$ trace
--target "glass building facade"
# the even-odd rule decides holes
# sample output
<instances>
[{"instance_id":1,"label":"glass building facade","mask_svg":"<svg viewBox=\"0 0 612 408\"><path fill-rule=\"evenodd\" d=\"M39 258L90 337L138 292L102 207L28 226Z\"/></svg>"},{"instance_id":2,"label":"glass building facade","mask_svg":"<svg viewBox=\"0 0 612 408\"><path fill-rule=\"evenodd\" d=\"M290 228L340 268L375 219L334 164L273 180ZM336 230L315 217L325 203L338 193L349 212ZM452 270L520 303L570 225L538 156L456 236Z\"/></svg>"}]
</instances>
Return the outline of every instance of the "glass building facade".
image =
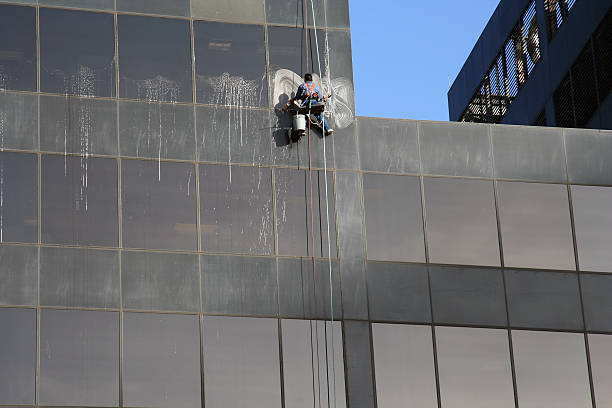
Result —
<instances>
[{"instance_id":1,"label":"glass building facade","mask_svg":"<svg viewBox=\"0 0 612 408\"><path fill-rule=\"evenodd\" d=\"M0 3L0 407L339 407L605 407L612 404L612 200L612 132L355 117L347 0L317 0L303 13L302 1L264 0L38 0ZM334 136L288 143L285 119L275 109L287 100L299 76L307 70L318 73L332 96Z\"/></svg>"}]
</instances>

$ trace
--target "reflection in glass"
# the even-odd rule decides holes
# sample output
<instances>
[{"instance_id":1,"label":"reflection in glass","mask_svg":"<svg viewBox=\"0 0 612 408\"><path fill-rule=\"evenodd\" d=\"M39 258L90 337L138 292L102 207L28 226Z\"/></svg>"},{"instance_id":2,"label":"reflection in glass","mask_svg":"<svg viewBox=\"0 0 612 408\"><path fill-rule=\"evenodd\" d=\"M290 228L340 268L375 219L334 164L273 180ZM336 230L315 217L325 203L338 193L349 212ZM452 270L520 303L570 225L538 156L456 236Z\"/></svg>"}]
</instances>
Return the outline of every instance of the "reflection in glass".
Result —
<instances>
[{"instance_id":1,"label":"reflection in glass","mask_svg":"<svg viewBox=\"0 0 612 408\"><path fill-rule=\"evenodd\" d=\"M108 97L115 97L115 63L114 18L112 14L44 8L40 8L40 16L41 91L45 92L75 95L85 97L99 96Z\"/></svg>"},{"instance_id":2,"label":"reflection in glass","mask_svg":"<svg viewBox=\"0 0 612 408\"><path fill-rule=\"evenodd\" d=\"M368 259L425 262L420 184L419 177L372 174L363 174L363 182L367 251Z\"/></svg>"},{"instance_id":3,"label":"reflection in glass","mask_svg":"<svg viewBox=\"0 0 612 408\"><path fill-rule=\"evenodd\" d=\"M38 3L42 5L61 6L80 8L94 9L114 11L115 7L115 0L38 0Z\"/></svg>"},{"instance_id":4,"label":"reflection in glass","mask_svg":"<svg viewBox=\"0 0 612 408\"><path fill-rule=\"evenodd\" d=\"M274 408L280 408L281 403L278 331L278 323L276 319L233 317L204 316L204 337L203 341L205 406L212 407L243 407L248 406Z\"/></svg>"},{"instance_id":5,"label":"reflection in glass","mask_svg":"<svg viewBox=\"0 0 612 408\"><path fill-rule=\"evenodd\" d=\"M599 407L605 407L612 406L612 387L609 386L612 384L612 336L595 334L588 334L590 358L593 378L593 383L596 405Z\"/></svg>"},{"instance_id":6,"label":"reflection in glass","mask_svg":"<svg viewBox=\"0 0 612 408\"><path fill-rule=\"evenodd\" d=\"M285 408L300 408L312 406L346 408L344 376L342 333L341 323L337 321L332 326L331 322L311 320L281 320L282 336L283 372Z\"/></svg>"},{"instance_id":7,"label":"reflection in glass","mask_svg":"<svg viewBox=\"0 0 612 408\"><path fill-rule=\"evenodd\" d=\"M518 402L521 408L540 408L545 406L559 408L592 408L586 357L584 335L576 333L542 332L532 331L516 331L512 331L518 398Z\"/></svg>"},{"instance_id":8,"label":"reflection in glass","mask_svg":"<svg viewBox=\"0 0 612 408\"><path fill-rule=\"evenodd\" d=\"M18 93L0 92L0 146L3 148L11 148L23 150L36 150L38 142L38 96L33 94ZM3 8L0 4L0 10Z\"/></svg>"},{"instance_id":9,"label":"reflection in glass","mask_svg":"<svg viewBox=\"0 0 612 408\"><path fill-rule=\"evenodd\" d=\"M417 123L413 121L405 121L375 118L358 118L358 128L361 170L400 173L410 173L417 174L419 170L419 153L417 139Z\"/></svg>"},{"instance_id":10,"label":"reflection in glass","mask_svg":"<svg viewBox=\"0 0 612 408\"><path fill-rule=\"evenodd\" d=\"M38 217L37 212L37 187L38 183L37 176L37 157L33 154L27 154L4 152L0 152L0 242L37 242Z\"/></svg>"},{"instance_id":11,"label":"reflection in glass","mask_svg":"<svg viewBox=\"0 0 612 408\"><path fill-rule=\"evenodd\" d=\"M146 313L123 313L123 393L125 406L172 407L197 408L201 407L201 385L199 350L200 345L199 324L198 317L191 315L154 314Z\"/></svg>"},{"instance_id":12,"label":"reflection in glass","mask_svg":"<svg viewBox=\"0 0 612 408\"><path fill-rule=\"evenodd\" d=\"M37 64L36 49L36 9L32 7L5 5L0 5L0 47L3 51L0 55L0 90L12 90L35 91L36 87Z\"/></svg>"},{"instance_id":13,"label":"reflection in glass","mask_svg":"<svg viewBox=\"0 0 612 408\"><path fill-rule=\"evenodd\" d=\"M349 9L348 0L326 0L326 13L328 20L328 26L331 27L346 28L350 28L349 13Z\"/></svg>"},{"instance_id":14,"label":"reflection in glass","mask_svg":"<svg viewBox=\"0 0 612 408\"><path fill-rule=\"evenodd\" d=\"M203 18L213 20L220 20L233 22L256 23L264 23L264 10L262 0L192 0L192 16L195 18Z\"/></svg>"},{"instance_id":15,"label":"reflection in glass","mask_svg":"<svg viewBox=\"0 0 612 408\"><path fill-rule=\"evenodd\" d=\"M578 129L563 129L566 140L567 162L569 180L571 183L591 185L608 185L612 184L612 162L609 158L612 151L612 132L607 132L594 130Z\"/></svg>"},{"instance_id":16,"label":"reflection in glass","mask_svg":"<svg viewBox=\"0 0 612 408\"><path fill-rule=\"evenodd\" d=\"M196 214L195 171L194 166L186 163L178 163L154 161L122 160L122 176L123 246L134 248L175 249L196 250Z\"/></svg>"},{"instance_id":17,"label":"reflection in glass","mask_svg":"<svg viewBox=\"0 0 612 408\"><path fill-rule=\"evenodd\" d=\"M135 12L151 14L157 14L188 17L190 16L190 0L174 0L170 1L164 0L117 0L117 10L120 11Z\"/></svg>"},{"instance_id":18,"label":"reflection in glass","mask_svg":"<svg viewBox=\"0 0 612 408\"><path fill-rule=\"evenodd\" d=\"M38 270L38 249L33 246L21 246L9 245L7 246L0 246L0 305L37 305Z\"/></svg>"},{"instance_id":19,"label":"reflection in glass","mask_svg":"<svg viewBox=\"0 0 612 408\"><path fill-rule=\"evenodd\" d=\"M272 183L270 170L266 168L217 165L199 165L200 175L200 214L202 246L205 251L257 254L272 254L274 248L272 196Z\"/></svg>"},{"instance_id":20,"label":"reflection in glass","mask_svg":"<svg viewBox=\"0 0 612 408\"><path fill-rule=\"evenodd\" d=\"M324 0L266 0L266 22L269 24L285 24L297 27L302 27L305 23L309 26L313 26L313 6L314 8L314 21L317 27L325 26L325 15ZM305 8L307 12L305 19L304 14Z\"/></svg>"},{"instance_id":21,"label":"reflection in glass","mask_svg":"<svg viewBox=\"0 0 612 408\"><path fill-rule=\"evenodd\" d=\"M377 407L382 408L405 408L408 401L410 406L424 408L437 408L436 385L435 381L432 338L432 332L430 326L418 326L381 324L373 323L372 327L374 362L376 377L376 385Z\"/></svg>"},{"instance_id":22,"label":"reflection in glass","mask_svg":"<svg viewBox=\"0 0 612 408\"><path fill-rule=\"evenodd\" d=\"M612 332L612 295L612 274L588 274L584 273L580 275L583 306L584 308L585 326L588 331L593 331Z\"/></svg>"},{"instance_id":23,"label":"reflection in glass","mask_svg":"<svg viewBox=\"0 0 612 408\"><path fill-rule=\"evenodd\" d=\"M508 338L507 330L471 328L445 327L436 327L436 334L441 400L442 406L479 408L500 407L515 408Z\"/></svg>"}]
</instances>

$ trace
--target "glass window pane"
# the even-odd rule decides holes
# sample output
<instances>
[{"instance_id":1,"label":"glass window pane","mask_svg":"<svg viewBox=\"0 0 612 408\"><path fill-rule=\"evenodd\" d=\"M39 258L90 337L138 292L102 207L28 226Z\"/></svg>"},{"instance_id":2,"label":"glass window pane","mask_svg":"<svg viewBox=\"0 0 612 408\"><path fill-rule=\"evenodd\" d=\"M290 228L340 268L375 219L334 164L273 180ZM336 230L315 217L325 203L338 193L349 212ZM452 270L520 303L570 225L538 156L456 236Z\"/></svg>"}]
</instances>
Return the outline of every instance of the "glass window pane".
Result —
<instances>
[{"instance_id":1,"label":"glass window pane","mask_svg":"<svg viewBox=\"0 0 612 408\"><path fill-rule=\"evenodd\" d=\"M204 374L205 406L212 407L228 406L233 407L243 406L280 408L281 404L278 329L278 323L276 319L206 316L204 320L204 338L203 342L204 358Z\"/></svg>"},{"instance_id":2,"label":"glass window pane","mask_svg":"<svg viewBox=\"0 0 612 408\"><path fill-rule=\"evenodd\" d=\"M39 11L40 27L41 91L53 93L77 95L86 97L97 96L110 97L115 96L115 63L114 18L112 14L44 8Z\"/></svg>"},{"instance_id":3,"label":"glass window pane","mask_svg":"<svg viewBox=\"0 0 612 408\"><path fill-rule=\"evenodd\" d=\"M497 186L504 257L506 266L551 269L575 269L567 190L565 185L530 183L497 182Z\"/></svg>"},{"instance_id":4,"label":"glass window pane","mask_svg":"<svg viewBox=\"0 0 612 408\"><path fill-rule=\"evenodd\" d=\"M374 362L376 377L376 385L377 407L382 408L405 408L407 401L413 406L423 408L437 408L437 401L433 354L432 333L430 326L420 326L379 324L373 323L372 327Z\"/></svg>"},{"instance_id":5,"label":"glass window pane","mask_svg":"<svg viewBox=\"0 0 612 408\"><path fill-rule=\"evenodd\" d=\"M515 406L510 360L508 334L507 330L471 328L445 327L436 327L436 334L441 400L442 406L479 408L498 407L506 407L511 408Z\"/></svg>"},{"instance_id":6,"label":"glass window pane","mask_svg":"<svg viewBox=\"0 0 612 408\"><path fill-rule=\"evenodd\" d=\"M266 66L265 53L264 30L263 26L196 21L194 25L197 101L203 103L241 107L267 106Z\"/></svg>"},{"instance_id":7,"label":"glass window pane","mask_svg":"<svg viewBox=\"0 0 612 408\"><path fill-rule=\"evenodd\" d=\"M418 177L371 174L363 174L363 181L367 250L368 259L425 262L420 184Z\"/></svg>"},{"instance_id":8,"label":"glass window pane","mask_svg":"<svg viewBox=\"0 0 612 408\"><path fill-rule=\"evenodd\" d=\"M122 251L122 291L123 307L130 309L159 310L185 311L200 312L199 274L197 256L192 254L155 253Z\"/></svg>"},{"instance_id":9,"label":"glass window pane","mask_svg":"<svg viewBox=\"0 0 612 408\"><path fill-rule=\"evenodd\" d=\"M367 322L346 320L344 324L345 352L345 361L348 406L352 408L361 408L374 407L375 403L373 373L372 361L371 357L372 353L370 333L370 324Z\"/></svg>"},{"instance_id":10,"label":"glass window pane","mask_svg":"<svg viewBox=\"0 0 612 408\"><path fill-rule=\"evenodd\" d=\"M275 182L277 221L278 253L284 255L307 256L312 255L312 238L311 211L315 220L314 227L314 256L321 257L327 257L328 252L326 199L325 188L325 175L323 171L312 171L312 201L311 194L310 172L302 170L288 169L276 169L275 174ZM330 244L332 257L336 257L335 207L333 173L327 172L327 195L329 206L329 235L331 239Z\"/></svg>"},{"instance_id":11,"label":"glass window pane","mask_svg":"<svg viewBox=\"0 0 612 408\"><path fill-rule=\"evenodd\" d=\"M285 408L299 408L315 406L320 402L321 408L329 408L334 407L345 408L346 404L341 323L337 321L333 323L325 321L301 320L281 320L282 336L283 372ZM313 388L313 375L321 380L315 383ZM318 360L316 356L316 350L320 350Z\"/></svg>"},{"instance_id":12,"label":"glass window pane","mask_svg":"<svg viewBox=\"0 0 612 408\"><path fill-rule=\"evenodd\" d=\"M595 331L612 332L612 295L612 275L596 274L580 274L581 281L582 297L585 319L586 329L590 331Z\"/></svg>"},{"instance_id":13,"label":"glass window pane","mask_svg":"<svg viewBox=\"0 0 612 408\"><path fill-rule=\"evenodd\" d=\"M115 9L114 0L38 0L38 3L42 5L61 6L92 9L105 10L113 11Z\"/></svg>"},{"instance_id":14,"label":"glass window pane","mask_svg":"<svg viewBox=\"0 0 612 408\"><path fill-rule=\"evenodd\" d=\"M609 209L612 201L612 188L583 186L571 186L573 210L580 269L590 271L612 272L612 235L612 214Z\"/></svg>"},{"instance_id":15,"label":"glass window pane","mask_svg":"<svg viewBox=\"0 0 612 408\"><path fill-rule=\"evenodd\" d=\"M510 324L515 327L583 330L583 325L577 275L573 273L530 271L505 270Z\"/></svg>"},{"instance_id":16,"label":"glass window pane","mask_svg":"<svg viewBox=\"0 0 612 408\"><path fill-rule=\"evenodd\" d=\"M173 102L192 102L191 46L189 22L184 20L159 18L130 15L119 15L118 20L120 78L120 97L150 101Z\"/></svg>"},{"instance_id":17,"label":"glass window pane","mask_svg":"<svg viewBox=\"0 0 612 408\"><path fill-rule=\"evenodd\" d=\"M121 155L126 156L139 157L195 160L195 149L193 107L184 105L153 103L123 102L119 103L120 128L119 132L121 148Z\"/></svg>"},{"instance_id":18,"label":"glass window pane","mask_svg":"<svg viewBox=\"0 0 612 408\"><path fill-rule=\"evenodd\" d=\"M599 407L604 407L612 405L612 374L612 336L596 334L588 334L591 367L593 378L593 382L596 404Z\"/></svg>"},{"instance_id":19,"label":"glass window pane","mask_svg":"<svg viewBox=\"0 0 612 408\"><path fill-rule=\"evenodd\" d=\"M367 262L367 278L370 314L371 320L414 322L431 322L431 317L427 271L426 265L420 265L392 263Z\"/></svg>"},{"instance_id":20,"label":"glass window pane","mask_svg":"<svg viewBox=\"0 0 612 408\"><path fill-rule=\"evenodd\" d=\"M119 255L117 251L106 251L71 248L60 248L42 247L40 255L40 304L47 306L82 307L113 308L119 308Z\"/></svg>"},{"instance_id":21,"label":"glass window pane","mask_svg":"<svg viewBox=\"0 0 612 408\"><path fill-rule=\"evenodd\" d=\"M0 49L5 50L0 57L0 90L13 90L36 91L37 66L36 35L36 9L31 7L6 5L0 5Z\"/></svg>"},{"instance_id":22,"label":"glass window pane","mask_svg":"<svg viewBox=\"0 0 612 408\"><path fill-rule=\"evenodd\" d=\"M320 46L329 46L329 53L333 55L329 60L329 65L323 61L321 63L322 69L330 71L332 76L332 84L334 89L332 101L338 101L338 97L342 97L342 102L354 112L353 74L351 41L350 32L342 30L330 30L326 32L327 37L323 34L317 33ZM346 89L341 89L340 85L346 85ZM313 72L319 72L317 65ZM330 74L324 71L324 77ZM328 42L322 45L321 42ZM347 119L353 119L352 116Z\"/></svg>"},{"instance_id":23,"label":"glass window pane","mask_svg":"<svg viewBox=\"0 0 612 408\"><path fill-rule=\"evenodd\" d=\"M266 0L266 22L269 24L285 24L300 27L307 23L309 26L313 26L313 20L311 0L306 1L298 0ZM319 28L325 25L325 10L323 0L313 0L315 16L314 21ZM304 16L304 10L307 5L307 22Z\"/></svg>"},{"instance_id":24,"label":"glass window pane","mask_svg":"<svg viewBox=\"0 0 612 408\"><path fill-rule=\"evenodd\" d=\"M574 129L564 129L566 142L568 169L569 179L571 183L576 183L592 185L608 185L612 184L612 161L608 159L612 156L612 132L600 132L596 130Z\"/></svg>"},{"instance_id":25,"label":"glass window pane","mask_svg":"<svg viewBox=\"0 0 612 408\"><path fill-rule=\"evenodd\" d=\"M0 246L0 305L37 305L37 291L38 281L37 274L38 258L38 251L36 247L30 246Z\"/></svg>"},{"instance_id":26,"label":"glass window pane","mask_svg":"<svg viewBox=\"0 0 612 408\"><path fill-rule=\"evenodd\" d=\"M198 18L236 22L253 23L264 23L264 6L262 0L192 0L192 17Z\"/></svg>"},{"instance_id":27,"label":"glass window pane","mask_svg":"<svg viewBox=\"0 0 612 408\"><path fill-rule=\"evenodd\" d=\"M22 309L0 308L0 343L2 347L0 354L0 394L0 404L34 404L36 388L35 383L36 361L36 309Z\"/></svg>"},{"instance_id":28,"label":"glass window pane","mask_svg":"<svg viewBox=\"0 0 612 408\"><path fill-rule=\"evenodd\" d=\"M277 277L274 259L261 257L244 257L209 255L201 256L202 278L203 312L208 313L222 313L242 315L254 315L273 316L278 315Z\"/></svg>"},{"instance_id":29,"label":"glass window pane","mask_svg":"<svg viewBox=\"0 0 612 408\"><path fill-rule=\"evenodd\" d=\"M528 331L514 331L512 334L518 398L518 402L521 408L540 408L544 406L553 406L557 408L592 408L586 358L584 334Z\"/></svg>"},{"instance_id":30,"label":"glass window pane","mask_svg":"<svg viewBox=\"0 0 612 408\"><path fill-rule=\"evenodd\" d=\"M38 174L36 155L4 152L0 152L0 242L38 242L37 233L38 225L37 206L38 200L37 196Z\"/></svg>"},{"instance_id":31,"label":"glass window pane","mask_svg":"<svg viewBox=\"0 0 612 408\"><path fill-rule=\"evenodd\" d=\"M38 118L38 104L36 95L14 93L0 92L0 144L2 148L11 148L23 150L37 150ZM2 7L0 4L0 11Z\"/></svg>"},{"instance_id":32,"label":"glass window pane","mask_svg":"<svg viewBox=\"0 0 612 408\"><path fill-rule=\"evenodd\" d=\"M125 406L172 407L201 408L201 383L199 350L200 344L200 333L198 316L185 315L138 313L123 313L124 327L123 336L123 393Z\"/></svg>"},{"instance_id":33,"label":"glass window pane","mask_svg":"<svg viewBox=\"0 0 612 408\"><path fill-rule=\"evenodd\" d=\"M117 0L117 10L120 11L135 12L151 14L157 14L188 17L190 16L190 0L174 0L170 1L164 0Z\"/></svg>"},{"instance_id":34,"label":"glass window pane","mask_svg":"<svg viewBox=\"0 0 612 408\"><path fill-rule=\"evenodd\" d=\"M42 242L58 244L112 246L118 246L117 179L117 163L115 159L53 155L43 155L41 159L42 205L41 213L42 231Z\"/></svg>"},{"instance_id":35,"label":"glass window pane","mask_svg":"<svg viewBox=\"0 0 612 408\"><path fill-rule=\"evenodd\" d=\"M350 28L349 15L349 9L348 0L326 0L326 12L328 20L328 27Z\"/></svg>"},{"instance_id":36,"label":"glass window pane","mask_svg":"<svg viewBox=\"0 0 612 408\"><path fill-rule=\"evenodd\" d=\"M119 404L119 313L112 312L61 310L41 310L41 320L40 403L50 405L114 406Z\"/></svg>"},{"instance_id":37,"label":"glass window pane","mask_svg":"<svg viewBox=\"0 0 612 408\"><path fill-rule=\"evenodd\" d=\"M118 142L117 133L117 107L115 101L102 100L69 96L60 97L40 95L40 110L41 124L40 128L41 150L54 152L75 153L83 155L91 154L116 155Z\"/></svg>"},{"instance_id":38,"label":"glass window pane","mask_svg":"<svg viewBox=\"0 0 612 408\"><path fill-rule=\"evenodd\" d=\"M196 223L195 170L193 165L185 163L177 163L154 161L122 160L122 177L123 243L124 247L160 249L175 249L196 250Z\"/></svg>"},{"instance_id":39,"label":"glass window pane","mask_svg":"<svg viewBox=\"0 0 612 408\"><path fill-rule=\"evenodd\" d=\"M205 251L218 252L228 252L254 254L272 254L274 249L272 194L271 171L267 168L217 165L199 165L200 175L200 214L202 247Z\"/></svg>"},{"instance_id":40,"label":"glass window pane","mask_svg":"<svg viewBox=\"0 0 612 408\"><path fill-rule=\"evenodd\" d=\"M457 264L485 265L500 266L500 260L493 181L437 178L424 178L424 189L426 205L428 250L430 262Z\"/></svg>"}]
</instances>

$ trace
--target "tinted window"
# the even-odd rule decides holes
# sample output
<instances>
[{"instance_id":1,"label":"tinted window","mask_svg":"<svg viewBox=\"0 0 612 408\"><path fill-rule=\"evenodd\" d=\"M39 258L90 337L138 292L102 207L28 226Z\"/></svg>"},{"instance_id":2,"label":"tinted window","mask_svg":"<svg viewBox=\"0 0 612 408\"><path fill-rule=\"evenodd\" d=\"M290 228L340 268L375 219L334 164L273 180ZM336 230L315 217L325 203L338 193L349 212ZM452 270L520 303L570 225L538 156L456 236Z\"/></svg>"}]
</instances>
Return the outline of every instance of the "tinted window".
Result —
<instances>
[{"instance_id":1,"label":"tinted window","mask_svg":"<svg viewBox=\"0 0 612 408\"><path fill-rule=\"evenodd\" d=\"M84 8L105 10L109 10L111 11L115 9L114 0L39 0L39 4L44 5L62 6L80 8Z\"/></svg>"},{"instance_id":2,"label":"tinted window","mask_svg":"<svg viewBox=\"0 0 612 408\"><path fill-rule=\"evenodd\" d=\"M37 218L37 172L37 155L2 152L0 153L0 242L36 242L38 225Z\"/></svg>"},{"instance_id":3,"label":"tinted window","mask_svg":"<svg viewBox=\"0 0 612 408\"><path fill-rule=\"evenodd\" d=\"M612 293L612 275L606 274L580 274L585 319L586 329L592 331L599 331L612 332L612 296L609 295Z\"/></svg>"},{"instance_id":4,"label":"tinted window","mask_svg":"<svg viewBox=\"0 0 612 408\"><path fill-rule=\"evenodd\" d=\"M12 148L24 150L35 150L37 145L38 111L38 99L37 95L0 92L0 145L4 148ZM0 10L4 7L0 5Z\"/></svg>"},{"instance_id":5,"label":"tinted window","mask_svg":"<svg viewBox=\"0 0 612 408\"><path fill-rule=\"evenodd\" d=\"M114 19L111 14L41 8L39 16L40 21L41 91L45 92L86 96L115 96L115 66Z\"/></svg>"},{"instance_id":6,"label":"tinted window","mask_svg":"<svg viewBox=\"0 0 612 408\"><path fill-rule=\"evenodd\" d=\"M302 26L307 23L309 26L313 26L313 12L311 4L315 4L314 5L314 22L319 27L325 25L325 9L323 0L315 0L311 3L311 0L266 0L266 20L268 24L285 24L295 26ZM305 8L307 9L306 18L304 12Z\"/></svg>"},{"instance_id":7,"label":"tinted window","mask_svg":"<svg viewBox=\"0 0 612 408\"><path fill-rule=\"evenodd\" d=\"M593 382L596 404L600 407L610 406L612 403L612 389L610 385L612 381L612 336L592 334L588 336L589 344L589 350L591 358L591 365L593 378Z\"/></svg>"},{"instance_id":8,"label":"tinted window","mask_svg":"<svg viewBox=\"0 0 612 408\"><path fill-rule=\"evenodd\" d=\"M36 58L36 9L31 7L0 5L0 48L4 51L0 57L0 89L7 90L17 90L32 91L36 90L37 63Z\"/></svg>"},{"instance_id":9,"label":"tinted window","mask_svg":"<svg viewBox=\"0 0 612 408\"><path fill-rule=\"evenodd\" d=\"M326 12L328 20L328 25L331 27L350 28L349 15L349 6L347 0L326 0Z\"/></svg>"},{"instance_id":10,"label":"tinted window","mask_svg":"<svg viewBox=\"0 0 612 408\"><path fill-rule=\"evenodd\" d=\"M190 16L190 4L189 0L175 0L171 1L157 0L117 0L117 10L119 11L138 12L150 14L155 14L172 15L188 17Z\"/></svg>"},{"instance_id":11,"label":"tinted window","mask_svg":"<svg viewBox=\"0 0 612 408\"><path fill-rule=\"evenodd\" d=\"M117 195L117 163L114 159L52 155L43 155L41 172L42 178L42 241L48 243L59 243L79 245L118 246Z\"/></svg>"},{"instance_id":12,"label":"tinted window","mask_svg":"<svg viewBox=\"0 0 612 408\"><path fill-rule=\"evenodd\" d=\"M270 169L263 168L211 165L200 165L200 214L202 246L205 251L218 252L231 252L255 254L271 254L274 248L272 196L272 183Z\"/></svg>"},{"instance_id":13,"label":"tinted window","mask_svg":"<svg viewBox=\"0 0 612 408\"><path fill-rule=\"evenodd\" d=\"M196 250L196 226L195 171L193 165L182 163L128 160L122 160L123 243L124 247L141 248L179 249Z\"/></svg>"},{"instance_id":14,"label":"tinted window","mask_svg":"<svg viewBox=\"0 0 612 408\"><path fill-rule=\"evenodd\" d=\"M37 281L38 251L36 247L30 246L0 246L0 305L37 305Z\"/></svg>"},{"instance_id":15,"label":"tinted window","mask_svg":"<svg viewBox=\"0 0 612 408\"><path fill-rule=\"evenodd\" d=\"M345 363L348 403L350 407L362 408L375 406L374 386L371 358L362 358L365 356L371 356L372 351L371 347L370 326L369 322L355 321L344 321L345 350Z\"/></svg>"},{"instance_id":16,"label":"tinted window","mask_svg":"<svg viewBox=\"0 0 612 408\"><path fill-rule=\"evenodd\" d=\"M128 15L119 15L118 20L120 80L120 97L150 101L175 102L192 102L192 92L190 44L190 30L189 21Z\"/></svg>"},{"instance_id":17,"label":"tinted window","mask_svg":"<svg viewBox=\"0 0 612 408\"><path fill-rule=\"evenodd\" d=\"M612 185L612 161L608 160L612 152L612 132L601 132L594 130L570 129L564 129L564 133L566 137L566 142L568 169L569 180L573 183L605 185Z\"/></svg>"},{"instance_id":18,"label":"tinted window","mask_svg":"<svg viewBox=\"0 0 612 408\"><path fill-rule=\"evenodd\" d=\"M192 16L196 18L204 18L214 20L222 20L236 22L246 22L263 23L264 19L264 8L261 0L192 0Z\"/></svg>"}]
</instances>

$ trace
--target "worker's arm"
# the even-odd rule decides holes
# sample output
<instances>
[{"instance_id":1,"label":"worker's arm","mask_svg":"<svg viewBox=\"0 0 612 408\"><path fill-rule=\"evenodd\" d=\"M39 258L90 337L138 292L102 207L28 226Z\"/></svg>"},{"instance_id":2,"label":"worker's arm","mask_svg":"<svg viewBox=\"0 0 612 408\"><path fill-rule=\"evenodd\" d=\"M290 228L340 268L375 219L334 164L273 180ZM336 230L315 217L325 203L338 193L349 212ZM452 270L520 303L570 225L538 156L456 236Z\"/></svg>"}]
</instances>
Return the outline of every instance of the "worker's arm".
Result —
<instances>
[{"instance_id":1,"label":"worker's arm","mask_svg":"<svg viewBox=\"0 0 612 408\"><path fill-rule=\"evenodd\" d=\"M289 100L281 109L282 112L285 112L288 108L294 102L295 98L290 98Z\"/></svg>"}]
</instances>

